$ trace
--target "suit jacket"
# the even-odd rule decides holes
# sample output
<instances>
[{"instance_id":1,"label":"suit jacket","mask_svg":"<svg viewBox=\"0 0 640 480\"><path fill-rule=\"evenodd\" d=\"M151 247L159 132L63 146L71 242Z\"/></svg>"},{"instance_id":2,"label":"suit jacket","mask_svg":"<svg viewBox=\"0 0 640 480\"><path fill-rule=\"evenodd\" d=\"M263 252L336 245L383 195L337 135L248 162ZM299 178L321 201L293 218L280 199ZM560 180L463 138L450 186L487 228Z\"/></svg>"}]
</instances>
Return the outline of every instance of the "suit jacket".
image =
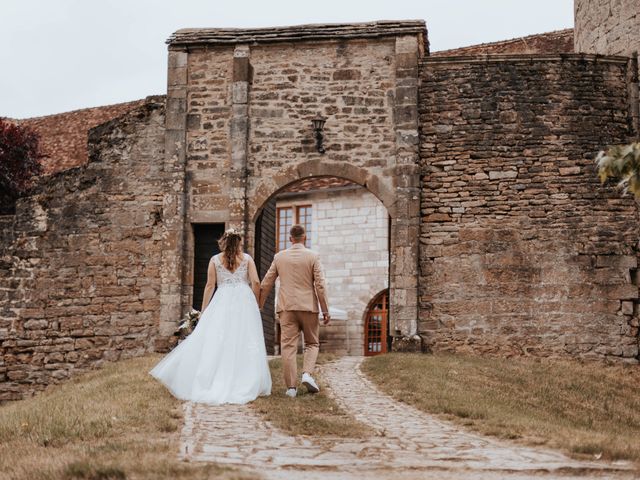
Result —
<instances>
[{"instance_id":1,"label":"suit jacket","mask_svg":"<svg viewBox=\"0 0 640 480\"><path fill-rule=\"evenodd\" d=\"M275 284L276 278L280 277L280 284L277 302L277 311L304 311L318 313L318 304L319 302L323 312L328 312L324 274L318 255L301 244L294 244L288 249L281 251L276 254L272 263L261 284L261 305Z\"/></svg>"}]
</instances>

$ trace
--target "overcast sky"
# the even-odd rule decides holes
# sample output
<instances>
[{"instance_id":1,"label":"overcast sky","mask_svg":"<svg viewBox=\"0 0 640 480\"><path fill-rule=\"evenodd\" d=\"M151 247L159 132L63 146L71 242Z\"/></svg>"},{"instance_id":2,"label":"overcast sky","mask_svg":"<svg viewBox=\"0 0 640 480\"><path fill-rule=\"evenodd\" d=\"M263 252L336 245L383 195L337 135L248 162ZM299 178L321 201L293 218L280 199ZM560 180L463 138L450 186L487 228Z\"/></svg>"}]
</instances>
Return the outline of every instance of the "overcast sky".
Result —
<instances>
[{"instance_id":1,"label":"overcast sky","mask_svg":"<svg viewBox=\"0 0 640 480\"><path fill-rule=\"evenodd\" d=\"M379 20L425 19L432 51L459 47L573 27L573 0L537 0L533 2L516 0L306 0L0 0L0 116L25 118L138 99L148 95L165 93L166 71L166 39L176 29L191 27L258 27L331 22L359 22Z\"/></svg>"}]
</instances>

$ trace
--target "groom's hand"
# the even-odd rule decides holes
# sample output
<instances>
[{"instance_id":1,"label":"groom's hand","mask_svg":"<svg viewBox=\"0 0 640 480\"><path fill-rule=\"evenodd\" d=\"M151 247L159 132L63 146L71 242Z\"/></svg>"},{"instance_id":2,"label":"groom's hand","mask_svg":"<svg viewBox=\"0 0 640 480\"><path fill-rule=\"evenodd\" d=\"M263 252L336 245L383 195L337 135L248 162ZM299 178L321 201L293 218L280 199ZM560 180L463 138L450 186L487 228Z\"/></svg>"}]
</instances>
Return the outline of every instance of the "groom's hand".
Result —
<instances>
[{"instance_id":1,"label":"groom's hand","mask_svg":"<svg viewBox=\"0 0 640 480\"><path fill-rule=\"evenodd\" d=\"M328 313L324 313L323 311L323 325L329 325L331 318L330 314Z\"/></svg>"}]
</instances>

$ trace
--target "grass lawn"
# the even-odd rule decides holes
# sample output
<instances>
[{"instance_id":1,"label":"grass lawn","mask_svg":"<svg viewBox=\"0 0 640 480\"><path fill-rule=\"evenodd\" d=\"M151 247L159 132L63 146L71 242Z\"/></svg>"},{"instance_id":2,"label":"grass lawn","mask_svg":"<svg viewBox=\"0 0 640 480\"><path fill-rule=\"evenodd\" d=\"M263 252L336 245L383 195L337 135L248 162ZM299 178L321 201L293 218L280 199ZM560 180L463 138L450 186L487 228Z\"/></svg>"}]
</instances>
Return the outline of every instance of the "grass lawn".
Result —
<instances>
[{"instance_id":1,"label":"grass lawn","mask_svg":"<svg viewBox=\"0 0 640 480\"><path fill-rule=\"evenodd\" d=\"M385 392L424 411L443 415L484 434L562 449L578 457L586 455L611 459L628 459L640 463L640 366L611 366L573 361L523 359L501 359L458 355L390 354L366 359L362 370Z\"/></svg>"},{"instance_id":2,"label":"grass lawn","mask_svg":"<svg viewBox=\"0 0 640 480\"><path fill-rule=\"evenodd\" d=\"M285 395L285 387L283 376L281 358L276 358L270 362L271 373L273 384L271 397L261 397L251 404L264 418L275 426L292 435L307 435L337 437L363 438L372 434L372 430L343 411L327 393L326 386L321 375L316 373L314 376L320 387L320 392L316 394L309 394L304 386L298 387L298 394L296 398L290 398ZM332 360L333 356L321 354L317 363L321 364ZM298 374L302 372L302 356L298 356Z\"/></svg>"},{"instance_id":3,"label":"grass lawn","mask_svg":"<svg viewBox=\"0 0 640 480\"><path fill-rule=\"evenodd\" d=\"M121 361L76 377L60 385L53 386L36 397L0 406L0 479L23 480L83 479L90 480L150 479L239 479L251 477L218 465L182 462L177 458L179 430L182 424L182 404L147 373L162 356L152 356Z\"/></svg>"}]
</instances>

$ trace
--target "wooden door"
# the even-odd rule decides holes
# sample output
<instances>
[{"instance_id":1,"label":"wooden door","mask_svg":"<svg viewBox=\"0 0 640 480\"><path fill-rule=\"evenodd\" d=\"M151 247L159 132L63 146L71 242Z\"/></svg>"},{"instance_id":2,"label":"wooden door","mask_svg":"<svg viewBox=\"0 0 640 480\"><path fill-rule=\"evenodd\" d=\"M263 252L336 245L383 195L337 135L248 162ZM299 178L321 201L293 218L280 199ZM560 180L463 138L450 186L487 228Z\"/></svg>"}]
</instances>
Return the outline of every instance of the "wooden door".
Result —
<instances>
[{"instance_id":1,"label":"wooden door","mask_svg":"<svg viewBox=\"0 0 640 480\"><path fill-rule=\"evenodd\" d=\"M364 349L365 356L372 356L381 354L387 352L388 338L388 289L379 294L369 305L369 309L366 315L364 330L365 329Z\"/></svg>"},{"instance_id":2,"label":"wooden door","mask_svg":"<svg viewBox=\"0 0 640 480\"><path fill-rule=\"evenodd\" d=\"M201 310L204 290L206 284L207 278L208 267L211 257L219 253L218 240L224 234L225 228L225 223L217 223L213 224L193 224L194 242L194 272L193 299L192 306L197 310Z\"/></svg>"},{"instance_id":3,"label":"wooden door","mask_svg":"<svg viewBox=\"0 0 640 480\"><path fill-rule=\"evenodd\" d=\"M256 222L255 239L255 261L260 279L263 278L271 264L275 253L276 241L276 203L274 197L264 207ZM261 312L265 344L268 354L274 354L274 345L279 344L279 334L275 320L275 287L271 292Z\"/></svg>"}]
</instances>

